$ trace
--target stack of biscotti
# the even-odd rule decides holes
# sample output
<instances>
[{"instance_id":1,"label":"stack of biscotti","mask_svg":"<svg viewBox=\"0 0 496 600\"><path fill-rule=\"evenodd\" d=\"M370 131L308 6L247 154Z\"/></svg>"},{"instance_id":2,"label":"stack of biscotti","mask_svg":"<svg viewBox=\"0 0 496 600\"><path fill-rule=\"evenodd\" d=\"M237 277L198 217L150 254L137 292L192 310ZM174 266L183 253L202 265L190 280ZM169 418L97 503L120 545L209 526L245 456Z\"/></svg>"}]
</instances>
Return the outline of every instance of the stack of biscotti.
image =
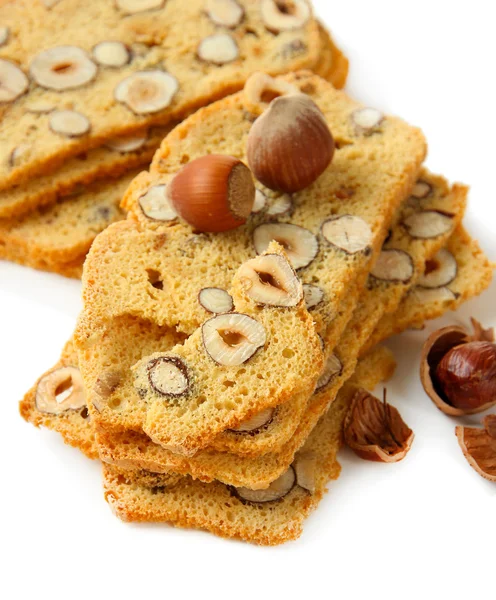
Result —
<instances>
[{"instance_id":1,"label":"stack of biscotti","mask_svg":"<svg viewBox=\"0 0 496 600\"><path fill-rule=\"evenodd\" d=\"M348 62L313 15L308 0L263 0L193 0L186 5L178 0L92 0L82 3L77 0L8 0L0 5L0 101L2 126L0 136L0 257L37 268L79 278L84 259L95 236L113 222L126 217L118 204L130 180L139 169L146 168L164 136L176 122L197 108L241 88L251 72L262 70L276 75L305 67L314 70L340 88L346 81Z\"/></svg>"}]
</instances>

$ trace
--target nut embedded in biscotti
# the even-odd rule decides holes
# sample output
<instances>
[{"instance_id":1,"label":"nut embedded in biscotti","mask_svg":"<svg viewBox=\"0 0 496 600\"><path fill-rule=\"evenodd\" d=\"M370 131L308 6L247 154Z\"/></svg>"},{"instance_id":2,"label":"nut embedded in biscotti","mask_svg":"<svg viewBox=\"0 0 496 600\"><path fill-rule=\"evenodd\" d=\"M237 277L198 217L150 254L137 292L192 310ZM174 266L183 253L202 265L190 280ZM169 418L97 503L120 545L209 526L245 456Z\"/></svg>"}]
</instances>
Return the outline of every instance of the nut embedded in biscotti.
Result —
<instances>
[{"instance_id":1,"label":"nut embedded in biscotti","mask_svg":"<svg viewBox=\"0 0 496 600\"><path fill-rule=\"evenodd\" d=\"M51 113L49 119L49 128L55 133L69 137L79 137L89 132L90 128L90 122L86 116L78 112L70 110L56 110Z\"/></svg>"},{"instance_id":2,"label":"nut embedded in biscotti","mask_svg":"<svg viewBox=\"0 0 496 600\"><path fill-rule=\"evenodd\" d=\"M457 261L452 253L445 249L441 249L434 257L426 262L426 267L424 273L417 282L420 287L432 289L444 287L453 282L457 275L458 269Z\"/></svg>"},{"instance_id":3,"label":"nut embedded in biscotti","mask_svg":"<svg viewBox=\"0 0 496 600\"><path fill-rule=\"evenodd\" d=\"M47 9L50 9L61 1L62 0L42 0L42 2Z\"/></svg>"},{"instance_id":4,"label":"nut embedded in biscotti","mask_svg":"<svg viewBox=\"0 0 496 600\"><path fill-rule=\"evenodd\" d=\"M110 369L101 373L98 377L93 387L93 393L91 397L91 401L93 405L98 411L102 410L104 404L116 390L123 380L123 374L121 370Z\"/></svg>"},{"instance_id":5,"label":"nut embedded in biscotti","mask_svg":"<svg viewBox=\"0 0 496 600\"><path fill-rule=\"evenodd\" d=\"M36 83L44 88L59 91L78 88L87 84L93 80L97 73L97 67L84 50L75 46L57 46L43 51L36 55L30 63L30 73Z\"/></svg>"},{"instance_id":6,"label":"nut embedded in biscotti","mask_svg":"<svg viewBox=\"0 0 496 600\"><path fill-rule=\"evenodd\" d=\"M117 8L121 10L125 14L129 14L129 15L143 12L161 9L165 5L166 0L115 0Z\"/></svg>"},{"instance_id":7,"label":"nut embedded in biscotti","mask_svg":"<svg viewBox=\"0 0 496 600\"><path fill-rule=\"evenodd\" d=\"M303 284L303 292L307 310L311 310L319 305L322 301L324 297L324 291L318 286L311 284Z\"/></svg>"},{"instance_id":8,"label":"nut embedded in biscotti","mask_svg":"<svg viewBox=\"0 0 496 600\"><path fill-rule=\"evenodd\" d=\"M496 482L496 415L492 414L485 417L483 422L484 428L480 428L457 426L455 432L460 446L466 459L469 463L481 476L490 481Z\"/></svg>"},{"instance_id":9,"label":"nut embedded in biscotti","mask_svg":"<svg viewBox=\"0 0 496 600\"><path fill-rule=\"evenodd\" d=\"M160 221L167 222L175 220L177 218L177 214L171 204L166 192L167 187L166 184L159 184L150 187L144 194L140 196L138 202L143 213L147 217L155 221Z\"/></svg>"},{"instance_id":10,"label":"nut embedded in biscotti","mask_svg":"<svg viewBox=\"0 0 496 600\"><path fill-rule=\"evenodd\" d=\"M114 90L114 96L117 101L123 103L136 114L153 114L168 107L171 103L179 88L177 79L168 73L160 70L145 71L137 72L127 77L116 86Z\"/></svg>"},{"instance_id":11,"label":"nut embedded in biscotti","mask_svg":"<svg viewBox=\"0 0 496 600\"><path fill-rule=\"evenodd\" d=\"M245 314L235 313L227 313L211 318L202 325L202 336L205 349L209 356L218 364L229 367L238 366L246 362L261 348L265 345L267 335L264 328L259 322Z\"/></svg>"},{"instance_id":12,"label":"nut embedded in biscotti","mask_svg":"<svg viewBox=\"0 0 496 600\"><path fill-rule=\"evenodd\" d=\"M31 100L26 102L23 108L28 112L36 114L46 114L54 110L55 110L56 106L54 104L43 99L39 99L35 100Z\"/></svg>"},{"instance_id":13,"label":"nut embedded in biscotti","mask_svg":"<svg viewBox=\"0 0 496 600\"><path fill-rule=\"evenodd\" d=\"M296 483L296 475L293 467L289 467L289 469L285 472L266 489L260 490L253 490L244 487L236 488L232 487L230 488L231 492L243 502L253 503L257 504L277 501L282 499L290 493Z\"/></svg>"},{"instance_id":14,"label":"nut embedded in biscotti","mask_svg":"<svg viewBox=\"0 0 496 600\"><path fill-rule=\"evenodd\" d=\"M44 376L39 382L36 390L35 401L37 410L41 412L57 415L69 410L76 410L86 406L86 401L83 382L80 372L76 367L68 366L59 368Z\"/></svg>"},{"instance_id":15,"label":"nut embedded in biscotti","mask_svg":"<svg viewBox=\"0 0 496 600\"><path fill-rule=\"evenodd\" d=\"M257 189L255 195L255 200L253 205L252 212L253 213L255 214L260 212L265 208L267 201L267 196L261 191Z\"/></svg>"},{"instance_id":16,"label":"nut embedded in biscotti","mask_svg":"<svg viewBox=\"0 0 496 600\"><path fill-rule=\"evenodd\" d=\"M201 290L198 296L199 304L209 312L215 314L219 314L231 312L234 307L233 300L230 294L224 289L213 287L208 287Z\"/></svg>"},{"instance_id":17,"label":"nut embedded in biscotti","mask_svg":"<svg viewBox=\"0 0 496 600\"><path fill-rule=\"evenodd\" d=\"M127 46L121 42L117 41L104 41L94 46L92 51L93 57L98 64L105 67L114 68L119 68L129 63L131 59L131 54Z\"/></svg>"},{"instance_id":18,"label":"nut embedded in biscotti","mask_svg":"<svg viewBox=\"0 0 496 600\"><path fill-rule=\"evenodd\" d=\"M262 0L260 4L260 8L262 19L267 29L274 33L301 28L307 23L311 16L311 10L307 0Z\"/></svg>"},{"instance_id":19,"label":"nut embedded in biscotti","mask_svg":"<svg viewBox=\"0 0 496 600\"><path fill-rule=\"evenodd\" d=\"M358 217L350 215L342 215L344 216L333 217L325 221L322 225L321 231L324 238L334 246L351 255L361 252L368 251L371 245L373 236L372 231L368 223L362 219Z\"/></svg>"},{"instance_id":20,"label":"nut embedded in biscotti","mask_svg":"<svg viewBox=\"0 0 496 600\"><path fill-rule=\"evenodd\" d=\"M371 271L371 275L378 280L391 282L408 283L412 278L414 271L413 261L410 255L404 251L395 249L382 250L374 266Z\"/></svg>"},{"instance_id":21,"label":"nut embedded in biscotti","mask_svg":"<svg viewBox=\"0 0 496 600\"><path fill-rule=\"evenodd\" d=\"M22 95L27 91L29 84L28 79L22 70L15 64L7 60L0 58L0 104L12 102Z\"/></svg>"},{"instance_id":22,"label":"nut embedded in biscotti","mask_svg":"<svg viewBox=\"0 0 496 600\"><path fill-rule=\"evenodd\" d=\"M450 289L446 287L434 288L432 289L415 286L410 293L415 299L416 302L420 304L428 304L437 302L442 303L456 301L456 296Z\"/></svg>"},{"instance_id":23,"label":"nut embedded in biscotti","mask_svg":"<svg viewBox=\"0 0 496 600\"><path fill-rule=\"evenodd\" d=\"M427 182L422 180L418 180L414 186L412 191L411 196L417 199L423 199L427 197L432 194L433 190L432 185Z\"/></svg>"},{"instance_id":24,"label":"nut embedded in biscotti","mask_svg":"<svg viewBox=\"0 0 496 600\"><path fill-rule=\"evenodd\" d=\"M266 215L270 217L278 217L286 216L291 214L293 210L293 202L291 196L288 194L284 194L274 199L273 199L270 205L266 211Z\"/></svg>"},{"instance_id":25,"label":"nut embedded in biscotti","mask_svg":"<svg viewBox=\"0 0 496 600\"><path fill-rule=\"evenodd\" d=\"M433 333L425 342L422 353L420 376L425 391L440 410L451 416L460 416L481 413L496 404L496 347L493 330L484 330L478 322L472 319L474 333L470 334L465 328L457 326L445 327Z\"/></svg>"},{"instance_id":26,"label":"nut embedded in biscotti","mask_svg":"<svg viewBox=\"0 0 496 600\"><path fill-rule=\"evenodd\" d=\"M384 120L384 116L381 112L373 108L367 107L354 111L351 116L351 119L355 128L356 133L364 135L369 135L377 130Z\"/></svg>"},{"instance_id":27,"label":"nut embedded in biscotti","mask_svg":"<svg viewBox=\"0 0 496 600\"><path fill-rule=\"evenodd\" d=\"M3 26L4 27L0 27L0 47L6 45L9 39L10 35L10 31L9 27Z\"/></svg>"},{"instance_id":28,"label":"nut embedded in biscotti","mask_svg":"<svg viewBox=\"0 0 496 600\"><path fill-rule=\"evenodd\" d=\"M412 445L414 437L413 431L405 424L398 410L387 403L385 389L383 403L364 389L360 389L355 393L344 423L344 438L347 445L361 458L372 461L390 463L397 462L405 458Z\"/></svg>"},{"instance_id":29,"label":"nut embedded in biscotti","mask_svg":"<svg viewBox=\"0 0 496 600\"><path fill-rule=\"evenodd\" d=\"M289 95L299 94L300 91L298 87L281 79L274 78L262 72L256 72L247 79L244 88L244 103L247 110L252 114L257 116L263 113L267 108L271 101L278 97Z\"/></svg>"},{"instance_id":30,"label":"nut embedded in biscotti","mask_svg":"<svg viewBox=\"0 0 496 600\"><path fill-rule=\"evenodd\" d=\"M331 162L334 154L334 141L324 116L317 105L307 95L299 94L282 96L274 99L267 110L255 121L250 130L247 143L247 157L249 166L257 179L269 189L290 193L299 191L309 186L324 172Z\"/></svg>"},{"instance_id":31,"label":"nut embedded in biscotti","mask_svg":"<svg viewBox=\"0 0 496 600\"><path fill-rule=\"evenodd\" d=\"M415 213L403 220L403 224L411 237L421 239L429 239L444 235L452 230L453 226L453 215L434 210L424 211Z\"/></svg>"},{"instance_id":32,"label":"nut embedded in biscotti","mask_svg":"<svg viewBox=\"0 0 496 600\"><path fill-rule=\"evenodd\" d=\"M232 62L238 58L239 54L239 50L236 41L228 34L220 33L218 34L214 34L203 39L198 46L197 51L197 55L200 60L217 65L221 65Z\"/></svg>"},{"instance_id":33,"label":"nut embedded in biscotti","mask_svg":"<svg viewBox=\"0 0 496 600\"><path fill-rule=\"evenodd\" d=\"M234 28L243 20L244 14L244 8L235 0L206 0L205 7L206 14L212 22L216 25L222 26L230 28Z\"/></svg>"},{"instance_id":34,"label":"nut embedded in biscotti","mask_svg":"<svg viewBox=\"0 0 496 600\"><path fill-rule=\"evenodd\" d=\"M342 373L343 366L339 358L333 353L327 358L322 374L317 382L315 392L320 391L330 383L334 379Z\"/></svg>"},{"instance_id":35,"label":"nut embedded in biscotti","mask_svg":"<svg viewBox=\"0 0 496 600\"><path fill-rule=\"evenodd\" d=\"M178 215L198 231L205 232L223 232L239 227L245 223L251 212L255 198L255 188L250 170L237 158L226 155L215 155L211 154L197 159L184 166L169 183L167 193L172 204Z\"/></svg>"},{"instance_id":36,"label":"nut embedded in biscotti","mask_svg":"<svg viewBox=\"0 0 496 600\"><path fill-rule=\"evenodd\" d=\"M111 150L123 153L132 152L138 150L144 146L148 139L147 133L128 136L123 136L116 138L110 140L105 143L105 147Z\"/></svg>"},{"instance_id":37,"label":"nut embedded in biscotti","mask_svg":"<svg viewBox=\"0 0 496 600\"><path fill-rule=\"evenodd\" d=\"M29 144L23 143L18 146L11 151L9 158L9 166L14 167L20 164L27 155L31 147Z\"/></svg>"},{"instance_id":38,"label":"nut embedded in biscotti","mask_svg":"<svg viewBox=\"0 0 496 600\"><path fill-rule=\"evenodd\" d=\"M178 398L187 394L190 388L190 378L187 367L180 358L172 356L163 356L151 360L147 365L148 380L152 389L159 395L169 398Z\"/></svg>"},{"instance_id":39,"label":"nut embedded in biscotti","mask_svg":"<svg viewBox=\"0 0 496 600\"><path fill-rule=\"evenodd\" d=\"M266 254L247 261L238 269L236 276L246 296L256 303L263 306L288 307L295 307L303 298L303 291L301 283L294 270L289 263L283 256L276 254Z\"/></svg>"},{"instance_id":40,"label":"nut embedded in biscotti","mask_svg":"<svg viewBox=\"0 0 496 600\"><path fill-rule=\"evenodd\" d=\"M259 432L270 424L273 420L275 412L275 408L268 408L256 414L252 417L241 422L238 427L228 430L238 434L249 434L253 435Z\"/></svg>"},{"instance_id":41,"label":"nut embedded in biscotti","mask_svg":"<svg viewBox=\"0 0 496 600\"><path fill-rule=\"evenodd\" d=\"M316 485L316 464L317 460L315 454L312 452L303 451L298 453L293 464L296 476L296 481L299 486L312 494L314 493Z\"/></svg>"},{"instance_id":42,"label":"nut embedded in biscotti","mask_svg":"<svg viewBox=\"0 0 496 600\"><path fill-rule=\"evenodd\" d=\"M293 224L277 223L268 223L258 226L253 233L253 241L257 254L261 254L266 251L271 241L276 241L283 247L294 269L298 269L306 267L314 260L318 253L319 249L318 241L315 235L305 228Z\"/></svg>"}]
</instances>

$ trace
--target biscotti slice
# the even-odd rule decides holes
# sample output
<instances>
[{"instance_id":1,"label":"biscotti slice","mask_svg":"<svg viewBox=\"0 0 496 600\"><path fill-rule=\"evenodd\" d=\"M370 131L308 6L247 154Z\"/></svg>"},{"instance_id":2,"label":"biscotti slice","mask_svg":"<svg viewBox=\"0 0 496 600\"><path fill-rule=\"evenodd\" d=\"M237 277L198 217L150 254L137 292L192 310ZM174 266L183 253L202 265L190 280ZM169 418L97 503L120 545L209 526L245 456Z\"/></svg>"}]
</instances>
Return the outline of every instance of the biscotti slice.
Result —
<instances>
[{"instance_id":1,"label":"biscotti slice","mask_svg":"<svg viewBox=\"0 0 496 600\"><path fill-rule=\"evenodd\" d=\"M0 146L6 149L0 159L0 184L2 189L61 164L69 157L96 146L115 136L135 133L153 125L163 125L183 117L195 109L242 87L250 74L259 69L276 74L303 68L312 68L317 62L321 44L318 26L308 1L238 0L229 3L229 8L215 1L193 0L187 3L176 0L127 1L71 0L46 3L41 0L15 0L0 5L0 22L10 33L0 52L2 79L10 82L2 91ZM13 152L20 155L13 165L9 159Z\"/></svg>"},{"instance_id":2,"label":"biscotti slice","mask_svg":"<svg viewBox=\"0 0 496 600\"><path fill-rule=\"evenodd\" d=\"M294 539L301 535L304 520L317 506L324 494L329 480L337 479L341 469L336 457L342 443L342 425L352 398L358 388L370 388L391 375L394 363L392 358L382 351L364 359L353 380L345 388L332 408L317 426L293 464L272 489L254 493L247 490L238 490L217 482L206 484L186 477L169 486L167 478L151 488L147 479L140 480L139 476L133 475L134 481L129 481L129 472L104 464L104 496L114 513L125 521L141 521L164 522L181 527L205 529L220 536L238 538L258 544L273 545Z\"/></svg>"},{"instance_id":3,"label":"biscotti slice","mask_svg":"<svg viewBox=\"0 0 496 600\"><path fill-rule=\"evenodd\" d=\"M24 217L0 221L0 258L9 260L38 269L58 272L75 277L80 276L84 259L95 237L111 223L124 218L124 213L120 207L120 202L125 191L138 171L134 170L116 180L96 183L89 186L81 193L70 198L66 198L52 206L40 208ZM72 274L69 267L73 268Z\"/></svg>"},{"instance_id":4,"label":"biscotti slice","mask_svg":"<svg viewBox=\"0 0 496 600\"><path fill-rule=\"evenodd\" d=\"M454 310L469 298L479 295L491 284L495 265L487 259L476 240L472 239L461 225L450 239L446 248L441 250L433 259L427 262L425 273L404 299L394 314L383 317L372 334L364 350L370 349L376 343L410 328L420 328L425 321L440 317L449 310Z\"/></svg>"}]
</instances>

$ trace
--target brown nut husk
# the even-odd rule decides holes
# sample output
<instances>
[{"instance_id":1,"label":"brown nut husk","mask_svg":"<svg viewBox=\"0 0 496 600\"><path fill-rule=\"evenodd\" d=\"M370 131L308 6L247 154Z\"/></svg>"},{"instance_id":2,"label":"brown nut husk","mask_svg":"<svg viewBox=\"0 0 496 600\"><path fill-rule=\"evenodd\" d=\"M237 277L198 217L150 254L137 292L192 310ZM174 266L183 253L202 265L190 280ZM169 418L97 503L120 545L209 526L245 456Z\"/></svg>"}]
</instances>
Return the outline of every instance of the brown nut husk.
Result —
<instances>
[{"instance_id":1,"label":"brown nut husk","mask_svg":"<svg viewBox=\"0 0 496 600\"><path fill-rule=\"evenodd\" d=\"M492 360L493 352L487 353L487 344L494 346L494 330L484 330L479 322L472 318L474 333L470 334L465 328L458 326L445 327L433 333L424 343L421 359L420 378L425 391L431 399L442 412L451 416L460 416L481 413L496 404L496 383L496 366ZM444 358L452 351L456 351L455 355L451 355L452 363L450 369L455 369L454 373L446 371L440 374L438 369ZM453 387L453 383L459 386L459 392ZM446 380L440 382L440 377ZM478 368L482 366L482 371Z\"/></svg>"},{"instance_id":2,"label":"brown nut husk","mask_svg":"<svg viewBox=\"0 0 496 600\"><path fill-rule=\"evenodd\" d=\"M492 414L485 417L483 421L484 429L471 427L457 426L455 432L460 446L465 457L469 463L481 476L490 481L496 482L496 415Z\"/></svg>"},{"instance_id":3,"label":"brown nut husk","mask_svg":"<svg viewBox=\"0 0 496 600\"><path fill-rule=\"evenodd\" d=\"M359 389L354 395L351 406L347 414L344 425L344 438L346 443L359 457L370 461L390 463L398 462L404 459L411 447L414 437L413 431L405 424L398 410L387 403L385 389L383 403L364 389Z\"/></svg>"}]
</instances>

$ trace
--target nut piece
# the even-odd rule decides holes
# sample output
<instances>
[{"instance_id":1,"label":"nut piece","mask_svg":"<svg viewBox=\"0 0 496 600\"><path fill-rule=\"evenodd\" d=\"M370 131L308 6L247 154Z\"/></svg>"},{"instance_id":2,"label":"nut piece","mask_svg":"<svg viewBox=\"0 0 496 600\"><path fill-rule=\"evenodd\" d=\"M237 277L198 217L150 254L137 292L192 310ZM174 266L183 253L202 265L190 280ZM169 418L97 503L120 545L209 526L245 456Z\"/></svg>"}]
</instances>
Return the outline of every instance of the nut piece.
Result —
<instances>
[{"instance_id":1,"label":"nut piece","mask_svg":"<svg viewBox=\"0 0 496 600\"><path fill-rule=\"evenodd\" d=\"M147 141L148 137L147 132L143 134L138 134L130 136L125 136L112 139L105 143L105 145L108 149L123 153L132 152L142 148Z\"/></svg>"},{"instance_id":2,"label":"nut piece","mask_svg":"<svg viewBox=\"0 0 496 600\"><path fill-rule=\"evenodd\" d=\"M273 200L271 204L266 211L266 215L273 217L280 217L284 215L290 215L293 209L293 202L291 196L287 194L284 194Z\"/></svg>"},{"instance_id":3,"label":"nut piece","mask_svg":"<svg viewBox=\"0 0 496 600\"><path fill-rule=\"evenodd\" d=\"M5 27L0 27L0 47L4 46L8 41L10 35L10 31L9 27L3 26Z\"/></svg>"},{"instance_id":4,"label":"nut piece","mask_svg":"<svg viewBox=\"0 0 496 600\"><path fill-rule=\"evenodd\" d=\"M448 287L443 287L431 289L416 286L410 291L417 303L426 304L438 302L448 302L456 300L456 296Z\"/></svg>"},{"instance_id":5,"label":"nut piece","mask_svg":"<svg viewBox=\"0 0 496 600\"><path fill-rule=\"evenodd\" d=\"M374 266L371 271L371 275L375 278L384 281L393 282L408 283L412 278L414 271L413 261L410 255L402 250L391 249L382 250Z\"/></svg>"},{"instance_id":6,"label":"nut piece","mask_svg":"<svg viewBox=\"0 0 496 600\"><path fill-rule=\"evenodd\" d=\"M418 199L423 199L427 197L432 194L433 190L432 185L427 182L422 180L418 180L414 186L412 191L411 196Z\"/></svg>"},{"instance_id":7,"label":"nut piece","mask_svg":"<svg viewBox=\"0 0 496 600\"><path fill-rule=\"evenodd\" d=\"M344 438L347 445L361 458L366 460L389 463L398 462L404 458L410 449L414 438L413 432L404 422L398 410L387 403L385 389L383 403L364 389L359 389L354 395L351 406L345 419L344 428Z\"/></svg>"},{"instance_id":8,"label":"nut piece","mask_svg":"<svg viewBox=\"0 0 496 600\"><path fill-rule=\"evenodd\" d=\"M117 8L124 12L126 14L134 14L147 11L160 9L165 5L165 0L115 0Z\"/></svg>"},{"instance_id":9,"label":"nut piece","mask_svg":"<svg viewBox=\"0 0 496 600\"><path fill-rule=\"evenodd\" d=\"M262 428L266 428L272 421L275 413L275 409L269 408L264 410L250 418L240 423L240 425L236 428L231 429L230 431L236 433L247 433L253 435L259 433Z\"/></svg>"},{"instance_id":10,"label":"nut piece","mask_svg":"<svg viewBox=\"0 0 496 600\"><path fill-rule=\"evenodd\" d=\"M101 373L97 379L93 387L93 394L91 398L92 405L99 411L102 410L104 404L121 384L123 377L122 371L118 370L108 370Z\"/></svg>"},{"instance_id":11,"label":"nut piece","mask_svg":"<svg viewBox=\"0 0 496 600\"><path fill-rule=\"evenodd\" d=\"M214 24L231 28L235 28L242 20L244 16L244 8L235 0L206 0L205 7L207 15Z\"/></svg>"},{"instance_id":12,"label":"nut piece","mask_svg":"<svg viewBox=\"0 0 496 600\"><path fill-rule=\"evenodd\" d=\"M51 113L49 119L49 128L55 133L69 137L78 137L87 133L90 129L90 123L87 117L78 112L70 110L56 110Z\"/></svg>"},{"instance_id":13,"label":"nut piece","mask_svg":"<svg viewBox=\"0 0 496 600\"><path fill-rule=\"evenodd\" d=\"M180 358L171 356L163 356L151 360L147 365L147 369L149 382L153 390L158 394L165 397L174 398L180 397L186 395L190 387L190 380L187 367Z\"/></svg>"},{"instance_id":14,"label":"nut piece","mask_svg":"<svg viewBox=\"0 0 496 600\"><path fill-rule=\"evenodd\" d=\"M318 253L319 249L319 245L316 236L308 230L302 227L293 224L267 223L259 226L254 230L253 237L254 246L257 254L261 254L266 251L271 241L275 241L283 247L294 269L299 269L307 266L314 260Z\"/></svg>"},{"instance_id":15,"label":"nut piece","mask_svg":"<svg viewBox=\"0 0 496 600\"><path fill-rule=\"evenodd\" d=\"M333 353L327 358L322 374L318 380L315 391L321 391L325 387L336 377L341 374L343 366L339 358Z\"/></svg>"},{"instance_id":16,"label":"nut piece","mask_svg":"<svg viewBox=\"0 0 496 600\"><path fill-rule=\"evenodd\" d=\"M198 46L197 51L197 55L200 60L218 65L222 65L234 61L239 55L238 47L236 42L229 34L221 33L209 36L203 39Z\"/></svg>"},{"instance_id":17,"label":"nut piece","mask_svg":"<svg viewBox=\"0 0 496 600\"><path fill-rule=\"evenodd\" d=\"M48 10L49 9L51 8L60 2L62 0L42 0L42 2Z\"/></svg>"},{"instance_id":18,"label":"nut piece","mask_svg":"<svg viewBox=\"0 0 496 600\"><path fill-rule=\"evenodd\" d=\"M0 104L12 102L25 93L28 87L29 83L28 79L21 69L11 62L0 58Z\"/></svg>"},{"instance_id":19,"label":"nut piece","mask_svg":"<svg viewBox=\"0 0 496 600\"><path fill-rule=\"evenodd\" d=\"M252 113L259 116L268 106L271 101L276 98L287 95L292 95L301 93L298 87L280 79L275 79L264 73L256 72L247 79L244 88L245 106Z\"/></svg>"},{"instance_id":20,"label":"nut piece","mask_svg":"<svg viewBox=\"0 0 496 600\"><path fill-rule=\"evenodd\" d=\"M311 10L309 5L306 0L262 0L260 5L261 15L265 25L268 30L274 33L282 31L297 29L303 27L311 17Z\"/></svg>"},{"instance_id":21,"label":"nut piece","mask_svg":"<svg viewBox=\"0 0 496 600\"><path fill-rule=\"evenodd\" d=\"M57 415L69 410L76 410L86 406L86 401L83 382L80 372L76 367L68 366L56 369L43 377L39 382L36 391L35 402L37 410L45 413Z\"/></svg>"},{"instance_id":22,"label":"nut piece","mask_svg":"<svg viewBox=\"0 0 496 600\"><path fill-rule=\"evenodd\" d=\"M324 291L320 287L310 284L303 284L303 292L307 310L311 310L317 306L321 303L324 297Z\"/></svg>"},{"instance_id":23,"label":"nut piece","mask_svg":"<svg viewBox=\"0 0 496 600\"><path fill-rule=\"evenodd\" d=\"M267 198L265 194L261 191L257 189L255 193L255 199L252 210L252 213L257 213L263 210L264 209L267 202Z\"/></svg>"},{"instance_id":24,"label":"nut piece","mask_svg":"<svg viewBox=\"0 0 496 600\"><path fill-rule=\"evenodd\" d=\"M351 116L352 121L355 127L356 134L369 135L377 130L384 120L384 116L381 112L373 108L367 107L365 108L359 109L353 112Z\"/></svg>"},{"instance_id":25,"label":"nut piece","mask_svg":"<svg viewBox=\"0 0 496 600\"><path fill-rule=\"evenodd\" d=\"M264 327L254 319L246 315L238 313L227 313L211 318L202 325L202 334L205 350L216 363L225 366L239 366L247 361L261 348L266 344L266 333Z\"/></svg>"},{"instance_id":26,"label":"nut piece","mask_svg":"<svg viewBox=\"0 0 496 600\"><path fill-rule=\"evenodd\" d=\"M177 218L177 214L171 204L166 192L167 184L160 184L150 187L138 200L139 204L144 214L149 218L156 221L171 221Z\"/></svg>"},{"instance_id":27,"label":"nut piece","mask_svg":"<svg viewBox=\"0 0 496 600\"><path fill-rule=\"evenodd\" d=\"M124 104L136 114L150 114L158 112L168 107L171 103L179 88L177 79L168 73L160 70L145 71L137 72L127 77L114 88L114 96L116 100Z\"/></svg>"},{"instance_id":28,"label":"nut piece","mask_svg":"<svg viewBox=\"0 0 496 600\"><path fill-rule=\"evenodd\" d=\"M423 211L415 213L404 219L403 224L407 229L411 237L421 239L427 239L434 238L447 233L453 228L453 215L439 211L432 210L428 211Z\"/></svg>"},{"instance_id":29,"label":"nut piece","mask_svg":"<svg viewBox=\"0 0 496 600\"><path fill-rule=\"evenodd\" d=\"M23 143L13 149L10 155L9 160L9 166L14 167L21 163L23 158L28 154L31 147L29 144Z\"/></svg>"},{"instance_id":30,"label":"nut piece","mask_svg":"<svg viewBox=\"0 0 496 600\"><path fill-rule=\"evenodd\" d=\"M30 74L38 85L45 88L60 91L78 88L87 84L95 78L97 71L97 67L84 50L75 46L58 46L43 51L34 57L30 65Z\"/></svg>"},{"instance_id":31,"label":"nut piece","mask_svg":"<svg viewBox=\"0 0 496 600\"><path fill-rule=\"evenodd\" d=\"M167 193L175 210L183 219L197 230L203 232L221 232L231 230L244 224L251 213L255 197L255 189L250 171L240 160L232 156L211 154L194 160L183 167L175 176L169 184Z\"/></svg>"},{"instance_id":32,"label":"nut piece","mask_svg":"<svg viewBox=\"0 0 496 600\"><path fill-rule=\"evenodd\" d=\"M456 278L458 270L457 262L452 253L445 249L441 249L434 258L427 261L423 276L419 278L417 284L422 287L431 289L440 288L449 284Z\"/></svg>"},{"instance_id":33,"label":"nut piece","mask_svg":"<svg viewBox=\"0 0 496 600\"><path fill-rule=\"evenodd\" d=\"M56 108L53 104L42 99L37 100L32 100L24 105L24 109L28 112L39 114L45 114L50 112Z\"/></svg>"},{"instance_id":34,"label":"nut piece","mask_svg":"<svg viewBox=\"0 0 496 600\"><path fill-rule=\"evenodd\" d=\"M118 41L104 41L94 46L92 53L94 58L97 63L105 67L116 68L121 67L129 63L131 59L131 54L126 45Z\"/></svg>"},{"instance_id":35,"label":"nut piece","mask_svg":"<svg viewBox=\"0 0 496 600\"><path fill-rule=\"evenodd\" d=\"M296 476L296 481L299 486L312 494L314 493L316 485L316 455L312 452L303 452L298 453L298 454L293 464Z\"/></svg>"},{"instance_id":36,"label":"nut piece","mask_svg":"<svg viewBox=\"0 0 496 600\"><path fill-rule=\"evenodd\" d=\"M289 263L283 256L276 254L266 254L250 260L241 265L236 275L246 295L255 302L263 306L294 307L303 299L303 291L301 283L294 270Z\"/></svg>"},{"instance_id":37,"label":"nut piece","mask_svg":"<svg viewBox=\"0 0 496 600\"><path fill-rule=\"evenodd\" d=\"M361 252L367 251L370 247L373 238L372 231L368 223L362 219L358 217L350 215L342 215L344 216L332 217L324 222L321 229L323 237L334 246L351 255Z\"/></svg>"},{"instance_id":38,"label":"nut piece","mask_svg":"<svg viewBox=\"0 0 496 600\"><path fill-rule=\"evenodd\" d=\"M323 173L332 161L335 147L333 138L323 114L311 98L303 94L298 94L282 96L274 99L267 110L255 121L248 136L247 147L247 155L248 163L256 178L269 189L290 193L299 191L309 186Z\"/></svg>"},{"instance_id":39,"label":"nut piece","mask_svg":"<svg viewBox=\"0 0 496 600\"><path fill-rule=\"evenodd\" d=\"M234 307L233 300L229 293L224 289L213 287L203 288L198 295L199 302L208 312L216 314L228 313L233 310Z\"/></svg>"},{"instance_id":40,"label":"nut piece","mask_svg":"<svg viewBox=\"0 0 496 600\"><path fill-rule=\"evenodd\" d=\"M490 481L496 482L496 415L489 415L484 418L484 429L460 426L456 427L455 432L464 455L469 463L481 476Z\"/></svg>"},{"instance_id":41,"label":"nut piece","mask_svg":"<svg viewBox=\"0 0 496 600\"><path fill-rule=\"evenodd\" d=\"M267 489L261 490L252 490L244 487L236 488L232 487L230 488L231 492L241 500L250 503L264 503L276 501L286 497L296 484L296 476L293 467L289 467L289 469L270 485Z\"/></svg>"},{"instance_id":42,"label":"nut piece","mask_svg":"<svg viewBox=\"0 0 496 600\"><path fill-rule=\"evenodd\" d=\"M420 375L422 384L427 394L441 411L452 416L459 416L480 413L496 404L496 347L493 330L484 330L478 322L472 319L474 331L472 335L463 327L452 326L443 328L433 333L424 344L422 354Z\"/></svg>"}]
</instances>

